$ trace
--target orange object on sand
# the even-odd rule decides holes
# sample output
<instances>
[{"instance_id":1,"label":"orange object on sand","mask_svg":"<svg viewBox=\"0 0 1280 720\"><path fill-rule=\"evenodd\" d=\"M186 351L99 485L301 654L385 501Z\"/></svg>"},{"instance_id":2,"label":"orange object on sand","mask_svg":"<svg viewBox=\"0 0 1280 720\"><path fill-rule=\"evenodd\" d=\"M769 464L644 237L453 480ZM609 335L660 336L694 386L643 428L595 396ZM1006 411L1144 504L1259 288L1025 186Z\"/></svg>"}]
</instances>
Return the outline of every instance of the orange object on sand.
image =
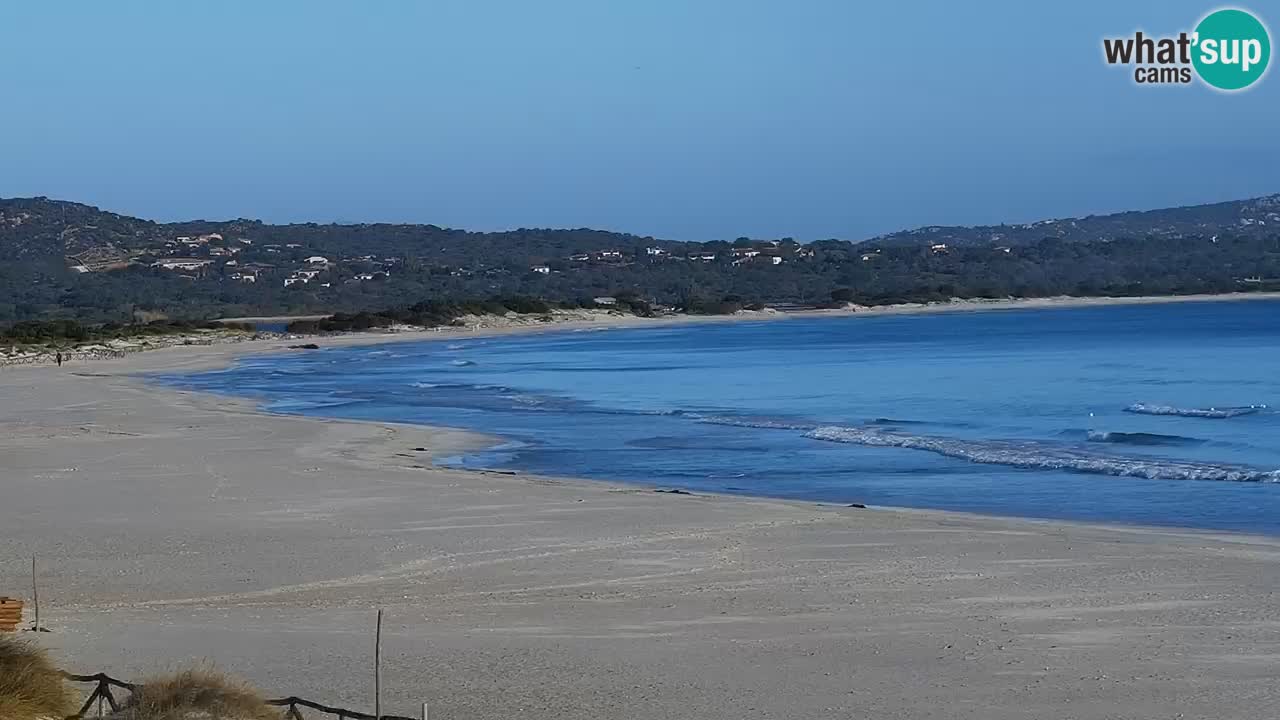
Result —
<instances>
[{"instance_id":1,"label":"orange object on sand","mask_svg":"<svg viewBox=\"0 0 1280 720\"><path fill-rule=\"evenodd\" d=\"M22 613L24 604L21 600L5 597L0 597L0 632L15 632L22 620Z\"/></svg>"}]
</instances>

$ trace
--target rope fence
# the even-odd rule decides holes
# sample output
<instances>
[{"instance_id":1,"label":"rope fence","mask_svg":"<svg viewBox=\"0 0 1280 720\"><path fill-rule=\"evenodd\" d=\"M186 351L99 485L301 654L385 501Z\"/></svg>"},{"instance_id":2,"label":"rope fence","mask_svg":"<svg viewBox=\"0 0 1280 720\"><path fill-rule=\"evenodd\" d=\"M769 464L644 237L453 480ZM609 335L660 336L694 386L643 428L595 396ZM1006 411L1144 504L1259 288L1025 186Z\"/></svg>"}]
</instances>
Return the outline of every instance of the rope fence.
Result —
<instances>
[{"instance_id":1,"label":"rope fence","mask_svg":"<svg viewBox=\"0 0 1280 720\"><path fill-rule=\"evenodd\" d=\"M275 706L288 707L284 716L290 720L305 720L297 708L303 707L336 716L340 720L379 720L373 715L345 709L329 707L318 703L295 697L276 700L268 700L267 704ZM420 719L400 716L383 714L381 720L420 720Z\"/></svg>"},{"instance_id":2,"label":"rope fence","mask_svg":"<svg viewBox=\"0 0 1280 720\"><path fill-rule=\"evenodd\" d=\"M97 683L94 689L74 718L84 718L97 703L97 717L101 718L103 714L103 701L108 704L112 712L117 712L120 706L111 691L112 687L127 690L132 694L135 689L134 685L111 677L103 673L87 676L64 673L64 677L69 681L81 683Z\"/></svg>"},{"instance_id":3,"label":"rope fence","mask_svg":"<svg viewBox=\"0 0 1280 720\"><path fill-rule=\"evenodd\" d=\"M118 712L121 705L113 693L112 688L127 691L131 695L138 689L138 685L117 679L103 673L91 675L78 675L63 672L64 678L71 682L87 684L95 683L94 689L82 706L78 713L67 720L82 720L89 717L103 718L105 711L109 706L111 712ZM268 705L284 708L283 719L288 720L306 720L300 709L304 708L335 717L339 720L423 720L419 718L383 714L379 717L374 715L348 709L328 706L312 701L293 696L285 698L265 701ZM89 715L96 707L97 715Z\"/></svg>"}]
</instances>

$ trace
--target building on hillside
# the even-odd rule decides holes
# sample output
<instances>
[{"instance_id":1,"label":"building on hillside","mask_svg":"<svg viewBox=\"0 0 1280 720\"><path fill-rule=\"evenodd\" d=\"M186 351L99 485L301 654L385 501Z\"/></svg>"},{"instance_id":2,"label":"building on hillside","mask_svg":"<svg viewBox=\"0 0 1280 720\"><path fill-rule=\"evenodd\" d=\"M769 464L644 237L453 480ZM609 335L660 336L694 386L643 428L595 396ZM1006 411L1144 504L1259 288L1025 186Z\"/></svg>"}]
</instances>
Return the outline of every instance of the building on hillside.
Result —
<instances>
[{"instance_id":1,"label":"building on hillside","mask_svg":"<svg viewBox=\"0 0 1280 720\"><path fill-rule=\"evenodd\" d=\"M747 254L733 261L733 265L737 266L747 263L754 263L774 265L778 265L783 262L783 258L776 255L764 255L756 251L755 253Z\"/></svg>"},{"instance_id":2,"label":"building on hillside","mask_svg":"<svg viewBox=\"0 0 1280 720\"><path fill-rule=\"evenodd\" d=\"M213 263L212 259L196 258L166 258L152 264L152 267L157 267L166 270L175 271L198 271Z\"/></svg>"}]
</instances>

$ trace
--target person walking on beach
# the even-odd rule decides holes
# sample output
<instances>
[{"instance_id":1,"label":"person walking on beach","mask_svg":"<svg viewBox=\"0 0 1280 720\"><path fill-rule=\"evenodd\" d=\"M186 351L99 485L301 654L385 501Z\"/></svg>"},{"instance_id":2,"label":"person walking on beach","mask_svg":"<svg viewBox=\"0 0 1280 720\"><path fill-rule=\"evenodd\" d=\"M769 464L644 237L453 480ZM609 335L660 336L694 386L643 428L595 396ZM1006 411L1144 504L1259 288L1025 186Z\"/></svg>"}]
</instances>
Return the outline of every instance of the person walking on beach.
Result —
<instances>
[{"instance_id":1,"label":"person walking on beach","mask_svg":"<svg viewBox=\"0 0 1280 720\"><path fill-rule=\"evenodd\" d=\"M63 357L61 352L57 350L56 355L56 363L58 367L61 367L63 362Z\"/></svg>"}]
</instances>

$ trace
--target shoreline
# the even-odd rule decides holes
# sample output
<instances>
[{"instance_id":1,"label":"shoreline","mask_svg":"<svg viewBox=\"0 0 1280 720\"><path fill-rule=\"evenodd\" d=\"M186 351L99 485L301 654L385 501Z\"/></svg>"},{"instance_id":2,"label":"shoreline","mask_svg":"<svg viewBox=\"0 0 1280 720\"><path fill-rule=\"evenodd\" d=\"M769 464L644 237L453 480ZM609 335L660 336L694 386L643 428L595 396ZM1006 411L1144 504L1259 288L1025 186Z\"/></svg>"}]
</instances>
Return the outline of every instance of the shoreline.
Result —
<instances>
[{"instance_id":1,"label":"shoreline","mask_svg":"<svg viewBox=\"0 0 1280 720\"><path fill-rule=\"evenodd\" d=\"M726 502L778 504L806 508L850 509L892 513L928 519L1023 524L1061 529L1074 529L1103 532L1114 531L1147 536L1164 535L1179 539L1230 540L1280 546L1280 534L1185 526L1063 519L1048 517L992 514L932 508L873 504L858 506L833 501L807 500L758 494L705 491L683 491L672 493L662 484L562 475L549 475L512 469L431 465L417 468L442 473L459 473L484 478L509 478L557 486L600 489L617 487ZM156 390L191 397L198 404L231 402L238 410L263 417L340 426L348 425L400 432L423 432L448 438L431 446L431 457L443 459L494 448L512 442L512 438L469 429L449 426L382 420L367 420L318 415L278 413L263 409L258 401L248 396L213 393L158 385L142 375L129 373L124 376L144 391ZM217 360L218 366L230 365L246 355ZM400 453L401 458L416 457Z\"/></svg>"},{"instance_id":2,"label":"shoreline","mask_svg":"<svg viewBox=\"0 0 1280 720\"><path fill-rule=\"evenodd\" d=\"M935 508L800 499L761 494L673 489L661 483L593 478L581 476L535 473L517 469L434 465L416 468L432 471L473 475L480 478L509 478L560 486L605 488L620 486L631 489L685 497L734 502L758 502L816 508L851 509L893 513L930 519L1019 523L1094 531L1115 531L1146 535L1167 535L1181 539L1202 539L1251 541L1280 547L1280 534L1270 535L1262 532L1188 526L1147 524L1122 521L1092 521L1021 515L1006 515ZM379 420L364 420L321 415L278 413L263 409L257 401L247 396L221 394L156 385L143 377L135 377L140 387L215 401L228 401L247 404L245 411L265 417L328 424L363 426L395 431L424 432L448 436L448 443L432 446L430 457L443 460L493 449L512 442L513 438L450 426ZM415 457L401 453L402 458Z\"/></svg>"},{"instance_id":3,"label":"shoreline","mask_svg":"<svg viewBox=\"0 0 1280 720\"><path fill-rule=\"evenodd\" d=\"M733 319L758 320L770 318L800 317L834 315L869 316L888 314L925 314L964 311L1043 309L1212 302L1234 302L1280 300L1280 291L1203 294L1134 296L1073 296L1065 295L1027 298L1017 297L987 299L983 298L954 298L949 301L939 301L924 303L901 303L886 305L858 305L842 308L818 308L789 311L772 310L756 311L748 310L726 315L691 315L680 313L654 318L638 318L643 321L698 322L729 321ZM284 316L261 316L237 318L220 318L215 322L280 322L301 319L321 319L329 315L288 315Z\"/></svg>"},{"instance_id":4,"label":"shoreline","mask_svg":"<svg viewBox=\"0 0 1280 720\"><path fill-rule=\"evenodd\" d=\"M887 314L922 314L972 310L1065 309L1085 307L1102 307L1136 305L1150 305L1211 302L1234 302L1280 300L1280 292L1265 292L1139 296L1056 296L1036 298L957 299L948 302L930 303L908 303L884 306L867 306L859 312L864 315Z\"/></svg>"},{"instance_id":5,"label":"shoreline","mask_svg":"<svg viewBox=\"0 0 1280 720\"><path fill-rule=\"evenodd\" d=\"M1280 301L1280 292L1116 297L1090 297L1058 296L1045 298L957 299L947 302L902 304L788 311L742 311L727 315L697 315L677 314L648 318L612 311L565 311L561 318L548 322L519 318L488 317L474 318L468 326L357 331L326 335L275 336L261 339L235 337L212 344L218 347L236 347L242 355L290 350L284 344L316 344L322 347L365 345L432 339L447 336L489 337L513 334L698 324L736 322L758 322L821 317L867 317L928 315L961 312L1074 309L1089 307L1105 307L1213 302ZM87 361L95 363L119 359L111 355L147 354L208 348L207 343L183 344L180 338L169 344L128 353L110 353L100 358L71 357L68 361L72 365ZM276 322L302 318L311 319L324 316L262 316L250 318L226 318L217 322L248 320L259 322ZM0 357L0 370L20 364L52 365L53 355L45 352L41 361L16 363Z\"/></svg>"},{"instance_id":6,"label":"shoreline","mask_svg":"<svg viewBox=\"0 0 1280 720\"><path fill-rule=\"evenodd\" d=\"M226 368L248 357L272 355L290 351L288 346L245 348L243 343L200 347L176 346L159 350L181 350L197 357L172 358L110 375L91 374L86 377L118 377L145 394L155 392L190 399L197 407L228 406L232 413L324 425L364 427L403 432L423 432L448 438L432 447L432 456L450 457L490 449L512 441L509 437L464 428L384 420L367 420L318 415L279 413L264 409L259 401L251 396L215 393L158 384L148 376L163 372L198 372ZM1154 525L1126 522L1086 521L1033 516L1005 515L908 506L868 505L860 509L945 519L1004 522L1073 527L1084 530L1131 532L1141 534L1163 534L1184 538L1253 540L1280 546L1280 535L1188 526ZM320 348L360 347L405 342L449 341L461 336L482 338L576 330L581 327L608 329L651 327L648 319L640 318L642 324L596 325L521 325L469 331L459 328L456 332L424 330L402 331L384 334L360 332L316 337L332 341ZM601 487L622 485L629 488L656 491L666 488L661 484L558 475L545 475L518 470L459 467L434 465L424 469L445 473L461 473L483 477L510 477L534 482ZM743 493L700 491L674 494L707 499L841 509L846 506L834 501L807 500ZM736 316L681 316L660 324L681 325L724 318L750 320ZM113 361L127 363L140 357L136 355ZM51 369L43 367L26 369L30 372ZM1017 309L1003 306L982 309ZM792 318L802 313L788 313Z\"/></svg>"},{"instance_id":7,"label":"shoreline","mask_svg":"<svg viewBox=\"0 0 1280 720\"><path fill-rule=\"evenodd\" d=\"M1068 308L1122 304L1163 304L1169 302L1197 302L1201 298L1190 296L1153 296L1122 303L1098 303L1090 299L1054 299L1050 305L1028 305L1002 301L977 303L977 307L957 304L934 307L894 306L879 313L819 310L790 313L762 313L760 317L749 315L709 316L669 316L657 319L623 315L612 320L595 318L584 321L520 324L482 328L442 328L388 332L357 332L311 338L323 349L347 347L372 347L403 342L432 342L471 338L486 338L588 330L615 330L708 323L764 321L811 317L853 317L883 314L919 315L946 312ZM1189 533L1214 537L1239 537L1280 541L1280 533L1178 525L1143 524L1125 520L1105 521L961 511L937 508L871 504L867 509L977 519L1071 525L1096 529L1113 528L1144 532ZM147 370L132 373L145 387L251 403L254 411L267 416L400 428L411 428L449 434L462 440L442 457L460 456L494 449L510 442L513 438L465 428L381 420L361 420L322 415L278 413L263 409L258 401L245 395L225 395L158 385L145 376L157 371ZM458 466L436 466L441 470L491 476L511 476L534 480L621 485L654 490L666 487L649 482L557 475L548 476L515 469ZM206 371L228 367L247 357L272 355L292 351L291 347L245 348L243 343L225 346L233 351L183 364L182 373ZM839 502L796 499L760 494L689 490L686 494L703 497L728 498L839 507ZM1247 300L1280 300L1280 292L1265 297L1210 295L1224 302Z\"/></svg>"},{"instance_id":8,"label":"shoreline","mask_svg":"<svg viewBox=\"0 0 1280 720\"><path fill-rule=\"evenodd\" d=\"M179 368L165 366L139 371L127 371L118 375L143 392L158 392L191 398L199 406L230 405L236 414L247 413L262 417L327 425L366 427L398 432L423 432L448 438L431 447L431 457L446 458L489 449L511 442L512 438L465 428L384 420L367 420L318 415L279 413L264 409L259 401L249 396L207 392L157 384L148 377L154 373L174 371ZM1188 526L1154 525L1126 522L1089 521L1030 516L992 514L931 508L872 504L859 509L938 519L1022 523L1040 526L1063 526L1103 532L1112 530L1147 535L1168 535L1179 538L1230 539L1280 545L1280 535ZM492 468L431 465L422 469L445 473L460 473L488 478L503 477L557 485L601 488L619 486L645 491L663 491L666 486L662 484L562 475L547 475L523 471ZM675 493L679 496L725 501L842 509L848 506L839 502L788 498L776 496L699 490ZM290 350L285 348L252 349L239 353L216 353L216 357L195 359L195 368L184 362L180 369L183 373L227 367L247 357L275 354ZM491 328L489 332L472 333L467 337L489 337L566 330L558 327L525 326L509 328ZM353 333L329 338L344 341L321 347L355 347L380 345L376 334ZM390 336L393 340L430 342L455 339L453 335L419 337L408 331ZM623 324L609 329L625 329L632 326ZM669 324L686 324L677 319Z\"/></svg>"},{"instance_id":9,"label":"shoreline","mask_svg":"<svg viewBox=\"0 0 1280 720\"><path fill-rule=\"evenodd\" d=\"M442 469L431 461L489 439L481 434L416 425L272 414L254 400L158 386L144 374L216 367L276 347L239 344L144 352L82 368L23 367L0 373L0 448L6 482L0 515L0 591L19 594L30 578L30 555L40 556L42 619L54 632L37 637L68 670L134 679L201 657L249 680L271 696L295 695L368 711L365 668L372 608L386 609L384 689L386 712L412 715L424 700L445 717L591 718L894 717L1019 718L1044 716L1070 699L1073 717L1255 717L1266 712L1280 661L1280 539L1243 533L1004 517L919 509L870 508L710 493L671 495L620 482ZM370 344L386 339L359 335L333 345ZM450 333L423 333L407 339L450 339Z\"/></svg>"}]
</instances>

